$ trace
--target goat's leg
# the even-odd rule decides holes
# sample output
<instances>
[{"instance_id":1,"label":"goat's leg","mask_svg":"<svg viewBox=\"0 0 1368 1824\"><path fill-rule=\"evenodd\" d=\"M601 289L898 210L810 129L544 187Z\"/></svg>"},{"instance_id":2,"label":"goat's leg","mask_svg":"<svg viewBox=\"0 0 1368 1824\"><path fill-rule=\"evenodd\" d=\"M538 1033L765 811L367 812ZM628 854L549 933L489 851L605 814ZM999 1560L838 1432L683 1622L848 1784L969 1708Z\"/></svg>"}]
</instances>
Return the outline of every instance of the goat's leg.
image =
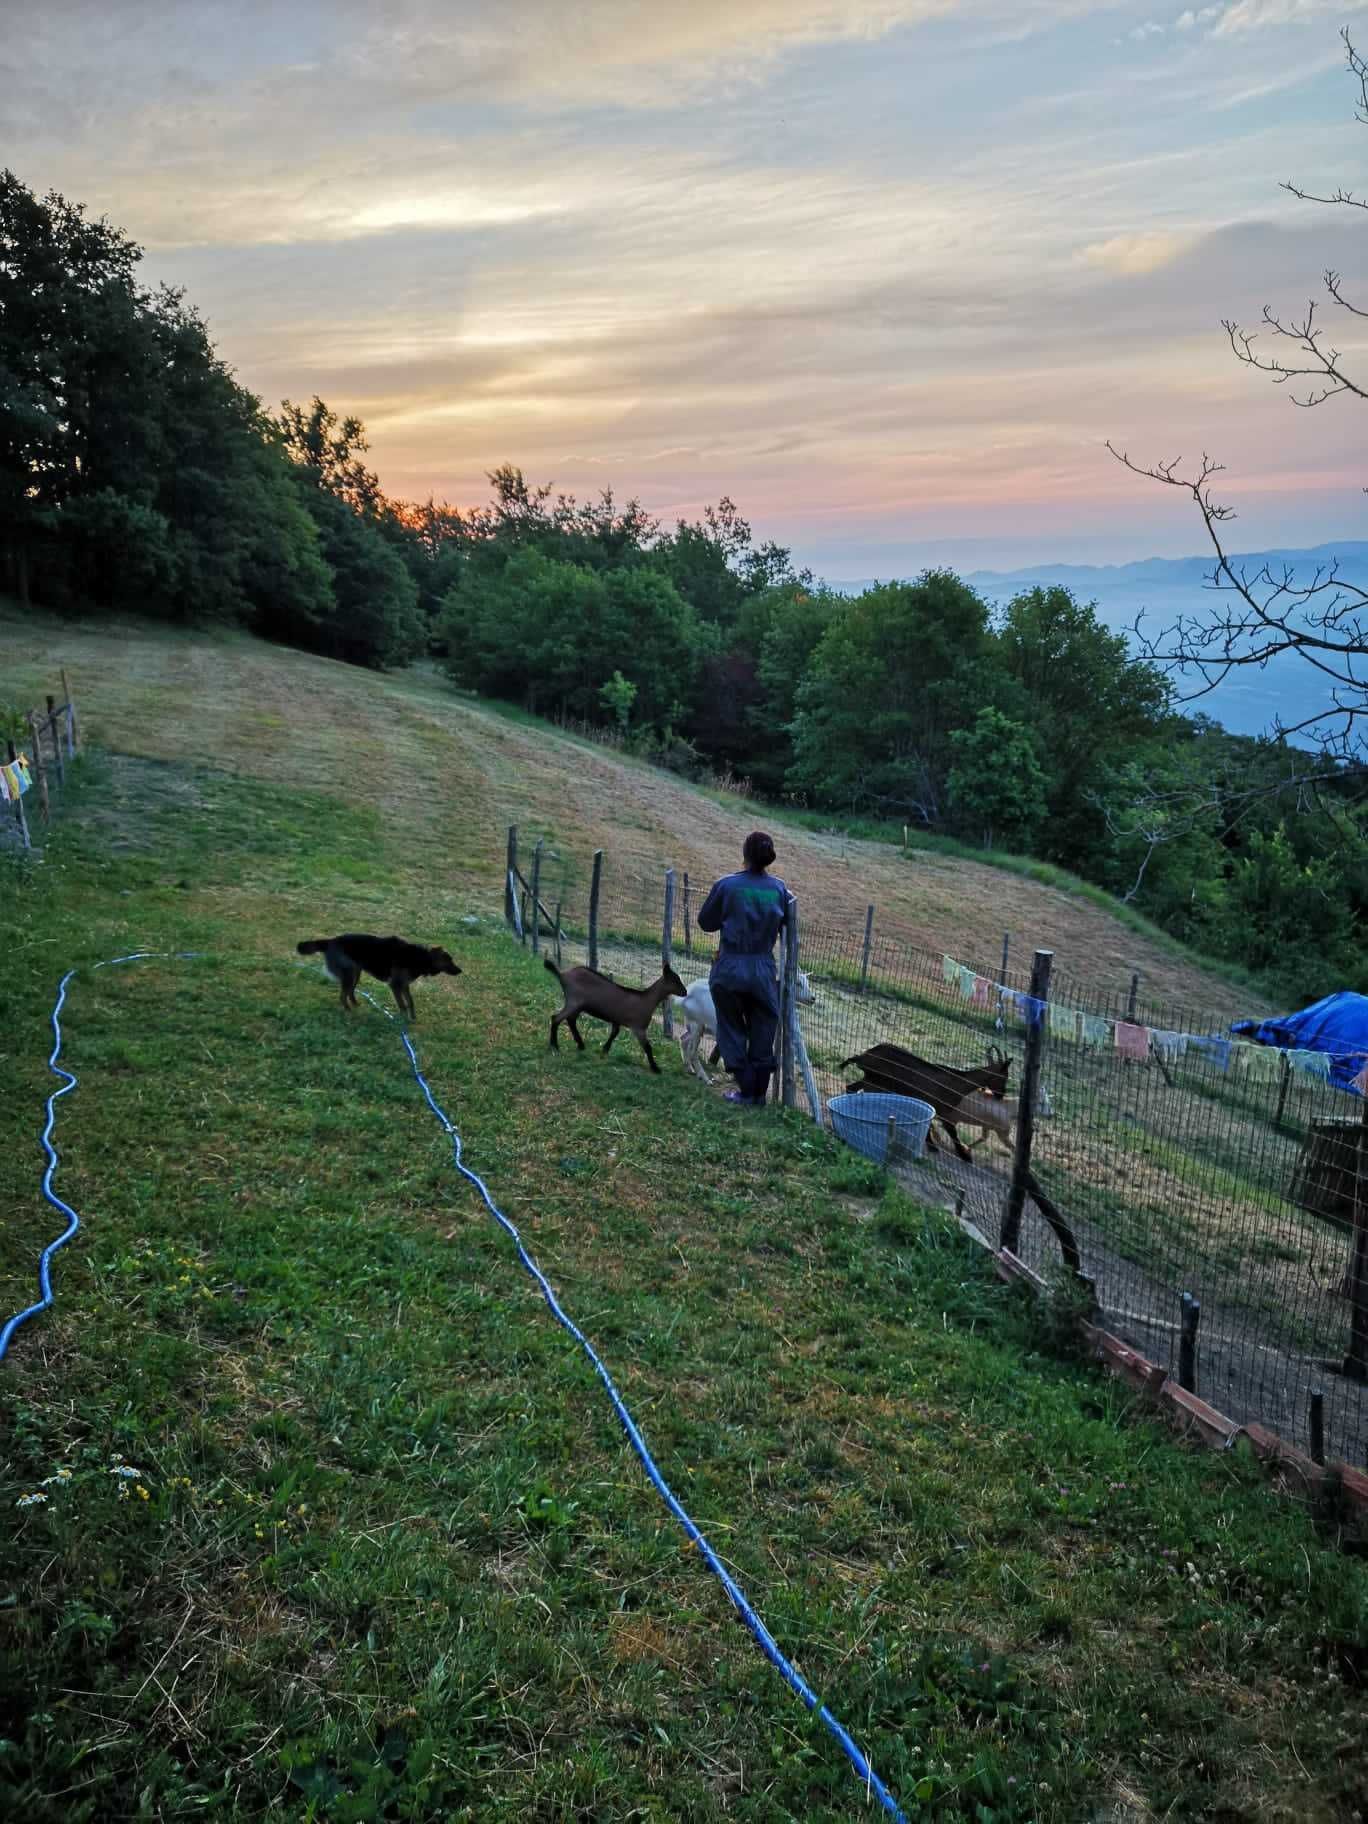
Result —
<instances>
[{"instance_id":1,"label":"goat's leg","mask_svg":"<svg viewBox=\"0 0 1368 1824\"><path fill-rule=\"evenodd\" d=\"M942 1124L953 1145L957 1157L966 1162L972 1162L971 1155L969 1151L961 1140L955 1127L951 1122L942 1118Z\"/></svg>"},{"instance_id":2,"label":"goat's leg","mask_svg":"<svg viewBox=\"0 0 1368 1824\"><path fill-rule=\"evenodd\" d=\"M710 1068L714 1068L719 1062L721 1058L720 1044L714 1043L708 1062Z\"/></svg>"},{"instance_id":3,"label":"goat's leg","mask_svg":"<svg viewBox=\"0 0 1368 1824\"><path fill-rule=\"evenodd\" d=\"M699 1051L704 1028L690 1025L686 1029L681 1042L681 1049L688 1071L706 1084L711 1084L712 1080L700 1062Z\"/></svg>"},{"instance_id":4,"label":"goat's leg","mask_svg":"<svg viewBox=\"0 0 1368 1824\"><path fill-rule=\"evenodd\" d=\"M558 1012L551 1017L550 1026L549 1049L558 1050L558 1028L562 1015Z\"/></svg>"},{"instance_id":5,"label":"goat's leg","mask_svg":"<svg viewBox=\"0 0 1368 1824\"><path fill-rule=\"evenodd\" d=\"M653 1074L663 1074L657 1064L649 1041L644 1030L633 1028L633 1032L645 1054L651 1070Z\"/></svg>"},{"instance_id":6,"label":"goat's leg","mask_svg":"<svg viewBox=\"0 0 1368 1824\"><path fill-rule=\"evenodd\" d=\"M567 1023L568 1028L575 1041L577 1048L582 1051L586 1049L585 1042L580 1033L577 1023L578 1015L568 1017Z\"/></svg>"},{"instance_id":7,"label":"goat's leg","mask_svg":"<svg viewBox=\"0 0 1368 1824\"><path fill-rule=\"evenodd\" d=\"M609 1035L601 1049L605 1056L610 1050L612 1045L620 1030L619 1024L613 1023L610 1029Z\"/></svg>"}]
</instances>

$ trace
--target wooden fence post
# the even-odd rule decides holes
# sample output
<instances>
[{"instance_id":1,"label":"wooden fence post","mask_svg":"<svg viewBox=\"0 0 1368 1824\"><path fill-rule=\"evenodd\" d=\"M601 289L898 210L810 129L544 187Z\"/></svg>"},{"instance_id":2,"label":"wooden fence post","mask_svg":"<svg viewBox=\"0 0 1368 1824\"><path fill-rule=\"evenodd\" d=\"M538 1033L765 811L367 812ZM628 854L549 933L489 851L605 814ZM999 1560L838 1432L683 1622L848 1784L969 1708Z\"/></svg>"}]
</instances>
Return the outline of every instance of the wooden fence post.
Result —
<instances>
[{"instance_id":1,"label":"wooden fence post","mask_svg":"<svg viewBox=\"0 0 1368 1824\"><path fill-rule=\"evenodd\" d=\"M1281 1073L1278 1098L1274 1118L1274 1125L1281 1123L1283 1119L1291 1077L1291 1070L1288 1060L1288 1053L1282 1049L1279 1053Z\"/></svg>"},{"instance_id":2,"label":"wooden fence post","mask_svg":"<svg viewBox=\"0 0 1368 1824\"><path fill-rule=\"evenodd\" d=\"M862 956L860 987L861 994L865 991L869 974L875 907L871 904L867 908Z\"/></svg>"},{"instance_id":3,"label":"wooden fence post","mask_svg":"<svg viewBox=\"0 0 1368 1824\"><path fill-rule=\"evenodd\" d=\"M1001 969L999 984L1002 988L1006 989L1009 960L1010 933L1005 931L1003 936Z\"/></svg>"},{"instance_id":4,"label":"wooden fence post","mask_svg":"<svg viewBox=\"0 0 1368 1824\"><path fill-rule=\"evenodd\" d=\"M1034 955L1029 991L1031 1002L1028 1006L1025 1055L1016 1129L1015 1153L1011 1181L1000 1232L1000 1246L1015 1253L1019 1243L1020 1227L1029 1181L1035 1107L1044 1037L1053 951L1037 950Z\"/></svg>"},{"instance_id":5,"label":"wooden fence post","mask_svg":"<svg viewBox=\"0 0 1368 1824\"><path fill-rule=\"evenodd\" d=\"M24 810L22 794L13 799L15 816L20 832L23 849L27 852L32 848L26 815ZM17 759L16 744L10 739L7 743L8 760L12 763Z\"/></svg>"},{"instance_id":6,"label":"wooden fence post","mask_svg":"<svg viewBox=\"0 0 1368 1824\"><path fill-rule=\"evenodd\" d=\"M796 1047L794 1040L796 1024L796 991L798 968L798 917L796 901L790 894L785 908L783 970L781 986L781 1092L783 1104L787 1107L796 1106L796 1085L795 1081Z\"/></svg>"},{"instance_id":7,"label":"wooden fence post","mask_svg":"<svg viewBox=\"0 0 1368 1824\"><path fill-rule=\"evenodd\" d=\"M79 741L76 711L64 667L60 671L63 694L66 704L69 751L74 757Z\"/></svg>"},{"instance_id":8,"label":"wooden fence post","mask_svg":"<svg viewBox=\"0 0 1368 1824\"><path fill-rule=\"evenodd\" d=\"M554 938L556 963L559 968L562 963L562 935L561 924L562 900L557 900L554 915Z\"/></svg>"},{"instance_id":9,"label":"wooden fence post","mask_svg":"<svg viewBox=\"0 0 1368 1824\"><path fill-rule=\"evenodd\" d=\"M1322 1390L1316 1389L1310 1393L1310 1453L1313 1461L1318 1465L1323 1465L1325 1460L1324 1437L1324 1395Z\"/></svg>"},{"instance_id":10,"label":"wooden fence post","mask_svg":"<svg viewBox=\"0 0 1368 1824\"><path fill-rule=\"evenodd\" d=\"M30 711L27 715L33 753L32 757L34 775L38 788L40 809L44 823L50 822L50 804L45 765L42 754L37 716L35 712Z\"/></svg>"},{"instance_id":11,"label":"wooden fence post","mask_svg":"<svg viewBox=\"0 0 1368 1824\"><path fill-rule=\"evenodd\" d=\"M672 932L675 890L675 870L669 867L665 872L661 962L663 972L672 968ZM662 1027L666 1040L672 1039L674 1035L670 998L662 1002Z\"/></svg>"},{"instance_id":12,"label":"wooden fence post","mask_svg":"<svg viewBox=\"0 0 1368 1824\"><path fill-rule=\"evenodd\" d=\"M1179 1345L1179 1384L1186 1391L1194 1394L1197 1390L1197 1337L1200 1320L1201 1304L1186 1290L1181 1296L1181 1325Z\"/></svg>"},{"instance_id":13,"label":"wooden fence post","mask_svg":"<svg viewBox=\"0 0 1368 1824\"><path fill-rule=\"evenodd\" d=\"M813 1121L820 1128L824 1126L823 1107L800 1024L796 988L801 958L799 916L796 900L791 900L792 943L794 955L793 988L790 999L790 1029L794 1054Z\"/></svg>"},{"instance_id":14,"label":"wooden fence post","mask_svg":"<svg viewBox=\"0 0 1368 1824\"><path fill-rule=\"evenodd\" d=\"M517 824L508 826L507 841L505 901L505 920L507 925L511 926L515 925L516 897L515 885L517 873Z\"/></svg>"},{"instance_id":15,"label":"wooden fence post","mask_svg":"<svg viewBox=\"0 0 1368 1824\"><path fill-rule=\"evenodd\" d=\"M534 956L540 953L541 912L540 891L540 875L544 838L539 838L534 850L533 867L531 886L531 914L532 948Z\"/></svg>"},{"instance_id":16,"label":"wooden fence post","mask_svg":"<svg viewBox=\"0 0 1368 1824\"><path fill-rule=\"evenodd\" d=\"M1127 1019L1128 1023L1134 1023L1136 1015L1138 986L1141 974L1137 971L1132 974L1129 989L1127 1007Z\"/></svg>"},{"instance_id":17,"label":"wooden fence post","mask_svg":"<svg viewBox=\"0 0 1368 1824\"><path fill-rule=\"evenodd\" d=\"M55 699L51 694L46 695L47 719L50 730L57 770L59 785L64 786L65 782L60 733L58 729Z\"/></svg>"},{"instance_id":18,"label":"wooden fence post","mask_svg":"<svg viewBox=\"0 0 1368 1824\"><path fill-rule=\"evenodd\" d=\"M1355 1160L1354 1203L1354 1237L1348 1281L1351 1303L1349 1348L1341 1370L1346 1377L1361 1382L1368 1380L1368 1173L1365 1169L1368 1150L1368 1098L1365 1098Z\"/></svg>"},{"instance_id":19,"label":"wooden fence post","mask_svg":"<svg viewBox=\"0 0 1368 1824\"><path fill-rule=\"evenodd\" d=\"M683 874L683 913L684 947L686 956L692 956L691 903L690 894L690 881L689 874L686 869Z\"/></svg>"},{"instance_id":20,"label":"wooden fence post","mask_svg":"<svg viewBox=\"0 0 1368 1824\"><path fill-rule=\"evenodd\" d=\"M598 970L598 921L603 859L603 849L594 851L589 909L589 968Z\"/></svg>"}]
</instances>

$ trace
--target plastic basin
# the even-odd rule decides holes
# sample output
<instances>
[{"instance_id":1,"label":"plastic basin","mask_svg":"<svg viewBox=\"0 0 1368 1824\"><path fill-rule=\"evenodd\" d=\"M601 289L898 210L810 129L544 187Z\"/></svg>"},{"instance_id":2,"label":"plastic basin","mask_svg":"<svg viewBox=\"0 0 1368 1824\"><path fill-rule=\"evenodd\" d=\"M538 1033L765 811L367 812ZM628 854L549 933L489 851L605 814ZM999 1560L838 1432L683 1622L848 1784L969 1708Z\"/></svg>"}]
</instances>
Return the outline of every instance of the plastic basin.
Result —
<instances>
[{"instance_id":1,"label":"plastic basin","mask_svg":"<svg viewBox=\"0 0 1368 1824\"><path fill-rule=\"evenodd\" d=\"M827 1105L834 1133L848 1145L880 1164L887 1163L890 1116L895 1124L895 1146L900 1159L912 1160L922 1157L930 1127L935 1117L935 1108L921 1100L889 1093L865 1093L843 1093L830 1099Z\"/></svg>"}]
</instances>

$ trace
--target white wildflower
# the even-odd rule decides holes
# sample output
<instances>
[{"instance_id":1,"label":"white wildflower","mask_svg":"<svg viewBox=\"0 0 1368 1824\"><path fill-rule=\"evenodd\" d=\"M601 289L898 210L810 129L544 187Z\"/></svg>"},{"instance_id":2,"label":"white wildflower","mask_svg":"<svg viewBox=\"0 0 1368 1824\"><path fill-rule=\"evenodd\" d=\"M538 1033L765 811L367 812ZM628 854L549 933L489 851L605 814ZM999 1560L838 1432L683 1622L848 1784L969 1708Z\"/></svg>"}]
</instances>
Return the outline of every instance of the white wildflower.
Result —
<instances>
[{"instance_id":1,"label":"white wildflower","mask_svg":"<svg viewBox=\"0 0 1368 1824\"><path fill-rule=\"evenodd\" d=\"M135 1480L141 1478L144 1473L140 1468L121 1463L111 1467L110 1474L127 1480Z\"/></svg>"},{"instance_id":2,"label":"white wildflower","mask_svg":"<svg viewBox=\"0 0 1368 1824\"><path fill-rule=\"evenodd\" d=\"M25 1508L40 1504L47 1503L48 1497L40 1492L33 1492L20 1497L15 1504L17 1508Z\"/></svg>"}]
</instances>

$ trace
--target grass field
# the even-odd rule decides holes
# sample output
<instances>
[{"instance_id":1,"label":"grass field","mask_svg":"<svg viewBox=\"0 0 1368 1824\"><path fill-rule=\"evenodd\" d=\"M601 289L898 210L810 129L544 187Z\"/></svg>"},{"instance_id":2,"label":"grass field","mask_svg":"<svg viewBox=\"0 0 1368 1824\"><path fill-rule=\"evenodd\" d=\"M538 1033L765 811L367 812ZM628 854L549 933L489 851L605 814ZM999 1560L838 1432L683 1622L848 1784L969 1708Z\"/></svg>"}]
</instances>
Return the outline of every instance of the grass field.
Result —
<instances>
[{"instance_id":1,"label":"grass field","mask_svg":"<svg viewBox=\"0 0 1368 1824\"><path fill-rule=\"evenodd\" d=\"M970 1243L799 1118L727 1110L685 1078L674 1054L657 1080L634 1055L544 1051L551 982L488 918L489 808L471 782L405 817L387 793L428 748L409 722L449 715L472 751L498 719L439 707L437 687L372 680L246 646L159 637L108 662L166 692L108 728L87 689L87 729L116 751L90 758L37 868L0 870L8 958L0 989L10 1143L0 1157L0 1312L29 1301L38 1249L58 1224L37 1193L49 1008L63 970L141 947L206 953L76 976L63 1022L78 1089L59 1105L60 1179L86 1227L56 1261L57 1307L20 1331L0 1374L0 1813L33 1821L138 1818L833 1820L873 1814L839 1751L782 1686L643 1477L592 1374L451 1162L390 1022L371 1010L347 1022L320 972L292 956L296 938L371 923L449 939L466 974L417 987L424 1066L480 1170L617 1378L669 1478L801 1670L862 1744L911 1817L973 1820L1350 1819L1368 1803L1361 1683L1368 1660L1368 1577L1325 1519L1268 1490L1245 1461L1183 1450L1107 1383L1054 1352L1047 1320L995 1281ZM240 757L270 747L217 700L241 663L302 665L267 764L211 767L218 730ZM357 792L354 763L333 784L327 742L347 693L392 704L366 727L383 790Z\"/></svg>"},{"instance_id":2,"label":"grass field","mask_svg":"<svg viewBox=\"0 0 1368 1824\"><path fill-rule=\"evenodd\" d=\"M367 806L383 821L411 878L436 893L453 884L496 905L507 823L520 823L526 843L541 833L585 868L595 847L607 850L607 895L673 864L700 880L737 865L739 842L757 814L742 801L698 791L676 778L518 715L459 696L434 669L384 677L233 634L98 622L63 625L19 618L0 605L1 696L24 706L56 687L55 665L65 664L79 705L110 746L125 754L339 797ZM880 936L989 965L1000 955L1003 930L1011 929L1014 956L1027 968L1033 947L1054 948L1057 973L1121 993L1138 969L1144 995L1162 1005L1246 1012L1263 1008L1248 986L1190 956L1135 914L1050 868L1026 860L992 867L947 844L922 847L905 859L887 843L809 827L815 818L783 821L781 870L806 907L828 926L862 932L867 903L875 902Z\"/></svg>"}]
</instances>

